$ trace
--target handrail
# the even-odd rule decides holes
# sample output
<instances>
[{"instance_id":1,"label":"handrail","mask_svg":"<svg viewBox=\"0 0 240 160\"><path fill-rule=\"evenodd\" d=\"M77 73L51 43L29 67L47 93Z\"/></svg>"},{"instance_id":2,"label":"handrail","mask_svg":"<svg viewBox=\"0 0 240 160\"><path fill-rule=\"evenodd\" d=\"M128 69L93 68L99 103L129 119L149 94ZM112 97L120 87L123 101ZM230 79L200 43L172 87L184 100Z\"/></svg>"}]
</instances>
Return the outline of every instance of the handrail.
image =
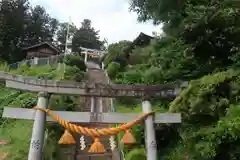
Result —
<instances>
[{"instance_id":1,"label":"handrail","mask_svg":"<svg viewBox=\"0 0 240 160\"><path fill-rule=\"evenodd\" d=\"M124 150L120 149L121 148L119 144L119 140L120 141L118 134L117 136L117 142L120 153L120 160L125 160L125 156L123 151ZM110 109L109 107L110 112L116 112L113 101L113 98L110 98ZM106 76L108 80L108 84L110 84L110 82L111 82L107 72L108 71L104 70Z\"/></svg>"}]
</instances>

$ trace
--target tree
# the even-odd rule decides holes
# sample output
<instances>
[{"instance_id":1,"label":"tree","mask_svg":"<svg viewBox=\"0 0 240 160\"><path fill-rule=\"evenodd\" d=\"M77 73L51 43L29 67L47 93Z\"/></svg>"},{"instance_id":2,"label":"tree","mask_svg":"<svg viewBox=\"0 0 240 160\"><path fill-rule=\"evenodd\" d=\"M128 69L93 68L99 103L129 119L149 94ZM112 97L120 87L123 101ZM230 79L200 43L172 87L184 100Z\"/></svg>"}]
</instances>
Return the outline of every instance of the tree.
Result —
<instances>
[{"instance_id":1,"label":"tree","mask_svg":"<svg viewBox=\"0 0 240 160\"><path fill-rule=\"evenodd\" d=\"M212 160L223 159L227 160L238 159L240 143L239 130L239 95L238 87L239 85L239 66L240 54L239 45L240 23L239 19L240 13L239 2L232 0L200 0L202 1L189 0L185 1L181 0L130 0L130 9L138 14L138 20L141 21L153 20L155 24L163 23L164 36L158 37L159 39L149 45L148 48L136 48L133 55L141 60L129 67L125 67L123 72L116 76L115 80L119 83L125 83L134 84L139 83L152 84L167 83L179 80L186 80L191 82L174 101L156 102L162 109L169 109L170 112L180 112L182 116L182 123L178 125L161 125L161 130L157 129L156 134L158 143L162 145L157 147L161 150L159 159L165 160L170 159L183 159L186 152L188 155L189 159L204 160ZM144 57L149 54L149 58Z\"/></svg>"},{"instance_id":2,"label":"tree","mask_svg":"<svg viewBox=\"0 0 240 160\"><path fill-rule=\"evenodd\" d=\"M6 61L10 63L22 60L25 56L22 51L22 47L36 44L45 41L53 42L58 26L58 20L54 19L50 15L46 13L45 9L41 6L36 6L32 8L29 4L28 0L2 0L0 6L0 51L1 49L0 55L0 59Z\"/></svg>"},{"instance_id":3,"label":"tree","mask_svg":"<svg viewBox=\"0 0 240 160\"><path fill-rule=\"evenodd\" d=\"M28 45L33 45L46 41L51 42L53 41L53 37L58 27L58 21L55 19L50 17L49 14L46 13L45 9L41 6L38 5L33 8L31 8L29 15L30 17L28 19L28 24L25 31L25 43Z\"/></svg>"},{"instance_id":4,"label":"tree","mask_svg":"<svg viewBox=\"0 0 240 160\"><path fill-rule=\"evenodd\" d=\"M82 47L94 49L101 49L102 45L103 47L103 43L101 40L100 42L99 31L96 31L91 25L91 20L87 19L84 19L81 26L76 32L77 33L73 36L72 43L72 50L73 52L77 52L79 51L79 47Z\"/></svg>"},{"instance_id":5,"label":"tree","mask_svg":"<svg viewBox=\"0 0 240 160\"><path fill-rule=\"evenodd\" d=\"M226 1L215 0L209 1L205 0L197 2L193 0L185 1L177 1L171 0L167 1L163 0L158 1L150 0L131 0L130 2L132 11L137 11L140 21L145 21L152 18L156 22L162 22L164 25L163 29L168 37L172 37L181 40L186 44L190 45L193 50L193 55L196 61L200 73L204 74L214 72L216 69L221 70L228 66L230 66L237 61L235 56L239 51L240 40L237 38L240 34L240 21L239 23L240 10L236 1L232 0ZM234 55L234 62L232 61Z\"/></svg>"},{"instance_id":6,"label":"tree","mask_svg":"<svg viewBox=\"0 0 240 160\"><path fill-rule=\"evenodd\" d=\"M66 42L66 38L67 30L68 23L64 22L65 23L60 23L59 27L57 31L57 40L59 44L61 51L64 51ZM75 34L76 34L77 28L74 24L69 24L69 34L68 39L72 39Z\"/></svg>"},{"instance_id":7,"label":"tree","mask_svg":"<svg viewBox=\"0 0 240 160\"><path fill-rule=\"evenodd\" d=\"M185 8L185 4L189 2L190 3L194 1L194 0L185 1L181 0L155 0L130 0L130 10L137 13L138 15L138 20L144 22L148 20L153 20L154 22L154 24L165 23L170 23L174 22L177 23L179 18L180 19L183 16L185 16L185 13L183 9Z\"/></svg>"},{"instance_id":8,"label":"tree","mask_svg":"<svg viewBox=\"0 0 240 160\"><path fill-rule=\"evenodd\" d=\"M117 61L121 63L123 61L125 61L127 54L127 49L130 47L131 43L132 42L124 40L122 41L121 41L117 43L110 44L108 47L108 52L106 56L104 58L104 63L106 67L111 61Z\"/></svg>"},{"instance_id":9,"label":"tree","mask_svg":"<svg viewBox=\"0 0 240 160\"><path fill-rule=\"evenodd\" d=\"M0 15L0 59L8 62L12 62L20 60L26 56L21 53L21 51L20 46L24 37L25 26L27 25L27 21L26 19L28 16L29 2L26 0L17 0L19 1L11 0L4 0L1 2Z\"/></svg>"}]
</instances>

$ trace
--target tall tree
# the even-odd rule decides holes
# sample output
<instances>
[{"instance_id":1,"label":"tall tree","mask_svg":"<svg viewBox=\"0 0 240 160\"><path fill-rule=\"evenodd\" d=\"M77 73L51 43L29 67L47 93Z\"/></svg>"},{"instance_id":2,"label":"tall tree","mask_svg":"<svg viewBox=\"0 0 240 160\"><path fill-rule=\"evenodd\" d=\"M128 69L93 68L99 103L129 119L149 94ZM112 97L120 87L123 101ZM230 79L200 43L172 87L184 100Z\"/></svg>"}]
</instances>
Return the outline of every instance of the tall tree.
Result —
<instances>
[{"instance_id":1,"label":"tall tree","mask_svg":"<svg viewBox=\"0 0 240 160\"><path fill-rule=\"evenodd\" d=\"M57 31L57 39L59 46L59 48L62 50L60 51L64 51L65 47L66 40L67 30L68 23L66 22L62 23L61 22ZM72 23L73 24L69 24L69 30L68 39L71 40L76 33L77 29L77 27Z\"/></svg>"},{"instance_id":2,"label":"tall tree","mask_svg":"<svg viewBox=\"0 0 240 160\"><path fill-rule=\"evenodd\" d=\"M233 129L229 125L239 128L239 124L233 120L239 118L239 115L227 114L232 109L238 108L239 100L232 98L235 92L236 87L231 87L232 82L235 86L238 82L237 77L239 76L231 68L235 65L239 66L240 54L240 42L238 37L240 36L240 13L239 2L235 0L202 0L198 1L194 0L130 0L131 10L137 12L140 20L145 21L151 19L156 23L163 23L166 36L155 42L153 46L153 50L151 58L148 62L150 68L143 73L143 81L150 83L161 83L178 80L189 80L196 79L203 76L200 80L194 80L182 94L171 103L174 107L169 107L177 110L170 110L176 112L181 112L183 120L180 128L174 133L177 138L162 136L164 132L169 135L168 127L157 133L157 137L162 140L157 141L162 145L158 147L166 150L159 159L182 159L185 152L188 154L189 159L204 160L216 160L220 159L229 160L238 159L239 155L239 144L240 139L239 134L235 134ZM233 135L233 138L225 135ZM236 110L231 112L236 113ZM208 76L203 75L212 74ZM221 103L225 101L228 103ZM211 73L218 72L214 74Z\"/></svg>"},{"instance_id":3,"label":"tall tree","mask_svg":"<svg viewBox=\"0 0 240 160\"><path fill-rule=\"evenodd\" d=\"M55 19L50 17L50 15L46 13L44 7L38 5L31 9L30 14L28 21L28 24L25 31L25 42L29 45L33 45L44 41L48 41L52 42L53 41L53 37L57 29L58 25L58 21Z\"/></svg>"},{"instance_id":4,"label":"tall tree","mask_svg":"<svg viewBox=\"0 0 240 160\"><path fill-rule=\"evenodd\" d=\"M176 38L184 40L185 43L190 44L193 48L193 54L197 61L200 70L205 73L212 72L217 68L221 70L228 66L233 64L232 57L233 55L236 62L239 56L235 56L239 52L240 42L238 38L240 34L239 28L240 26L239 16L240 16L239 2L232 0L223 1L219 0L205 0L197 1L193 0L181 1L168 0L170 1L161 0L157 1L153 0L130 0L131 5L130 10L138 12L139 20L144 21L152 19L156 22L160 22L164 23L164 30L166 34Z\"/></svg>"},{"instance_id":5,"label":"tall tree","mask_svg":"<svg viewBox=\"0 0 240 160\"><path fill-rule=\"evenodd\" d=\"M27 20L28 14L29 4L28 0L17 0L19 1L13 0L4 0L1 2L0 15L0 59L10 62L21 60L24 56L21 52L20 46L22 42L23 37L25 28L27 24Z\"/></svg>"},{"instance_id":6,"label":"tall tree","mask_svg":"<svg viewBox=\"0 0 240 160\"><path fill-rule=\"evenodd\" d=\"M48 15L43 7L39 6L31 7L28 0L2 0L0 4L0 59L6 61L10 63L21 60L26 57L21 50L22 47L26 45L32 45L40 42L47 41L52 42L56 33L58 26L58 21Z\"/></svg>"},{"instance_id":7,"label":"tall tree","mask_svg":"<svg viewBox=\"0 0 240 160\"><path fill-rule=\"evenodd\" d=\"M96 31L91 25L91 20L87 19L84 19L82 23L81 22L81 27L77 30L76 34L73 36L72 43L72 51L77 52L79 51L79 47L82 47L96 49L101 49L102 45L103 47L103 43L101 40L100 42L99 31Z\"/></svg>"}]
</instances>

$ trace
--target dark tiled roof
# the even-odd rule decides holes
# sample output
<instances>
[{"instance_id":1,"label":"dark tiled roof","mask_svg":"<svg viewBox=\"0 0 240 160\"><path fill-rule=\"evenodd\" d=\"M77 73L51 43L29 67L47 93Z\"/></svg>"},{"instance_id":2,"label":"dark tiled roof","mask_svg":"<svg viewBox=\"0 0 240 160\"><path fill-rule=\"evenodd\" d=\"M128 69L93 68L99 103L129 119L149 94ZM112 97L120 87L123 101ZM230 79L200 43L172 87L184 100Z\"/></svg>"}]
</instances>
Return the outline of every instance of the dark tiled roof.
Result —
<instances>
[{"instance_id":1,"label":"dark tiled roof","mask_svg":"<svg viewBox=\"0 0 240 160\"><path fill-rule=\"evenodd\" d=\"M141 45L148 43L154 38L150 36L141 32L137 38L132 42L132 46Z\"/></svg>"},{"instance_id":2,"label":"dark tiled roof","mask_svg":"<svg viewBox=\"0 0 240 160\"><path fill-rule=\"evenodd\" d=\"M48 46L57 52L59 52L59 50L54 46L50 43L48 42L43 42L41 43L27 47L24 47L23 50L27 50L39 47L43 45L47 45Z\"/></svg>"}]
</instances>

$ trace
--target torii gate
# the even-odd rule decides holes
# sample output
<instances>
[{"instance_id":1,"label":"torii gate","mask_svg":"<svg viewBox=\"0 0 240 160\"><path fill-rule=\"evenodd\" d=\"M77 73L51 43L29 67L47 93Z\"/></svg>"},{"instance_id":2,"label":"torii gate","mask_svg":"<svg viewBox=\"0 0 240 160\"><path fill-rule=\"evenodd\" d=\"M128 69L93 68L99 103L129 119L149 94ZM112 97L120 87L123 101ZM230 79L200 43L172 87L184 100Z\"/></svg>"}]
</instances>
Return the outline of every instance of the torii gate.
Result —
<instances>
[{"instance_id":1,"label":"torii gate","mask_svg":"<svg viewBox=\"0 0 240 160\"><path fill-rule=\"evenodd\" d=\"M151 97L174 97L178 95L181 84L148 85L137 85L109 84L94 84L80 83L68 81L59 81L38 79L31 77L16 75L12 75L4 72L0 72L0 79L5 81L7 87L34 92L39 92L37 105L39 110L19 108L4 107L3 117L10 118L21 119L34 120L31 142L29 152L28 160L42 160L45 125L45 121L54 121L51 117L47 116L43 111L47 109L49 99L51 94L78 95L84 96L111 97L139 97L143 98L142 105L142 109L143 113L147 113L152 112L151 103L147 100ZM126 114L118 113L99 113L98 115L94 115L89 112L77 112L55 111L52 113L58 115L63 119L69 122L80 123L89 123L92 116L96 116L98 120L97 123L118 124L126 123L139 117L139 114L125 113ZM181 115L178 113L165 113L163 114L155 114L155 116L149 116L145 119L146 135L145 141L146 145L147 157L148 160L157 160L157 155L156 140L154 128L154 123L181 123Z\"/></svg>"}]
</instances>

